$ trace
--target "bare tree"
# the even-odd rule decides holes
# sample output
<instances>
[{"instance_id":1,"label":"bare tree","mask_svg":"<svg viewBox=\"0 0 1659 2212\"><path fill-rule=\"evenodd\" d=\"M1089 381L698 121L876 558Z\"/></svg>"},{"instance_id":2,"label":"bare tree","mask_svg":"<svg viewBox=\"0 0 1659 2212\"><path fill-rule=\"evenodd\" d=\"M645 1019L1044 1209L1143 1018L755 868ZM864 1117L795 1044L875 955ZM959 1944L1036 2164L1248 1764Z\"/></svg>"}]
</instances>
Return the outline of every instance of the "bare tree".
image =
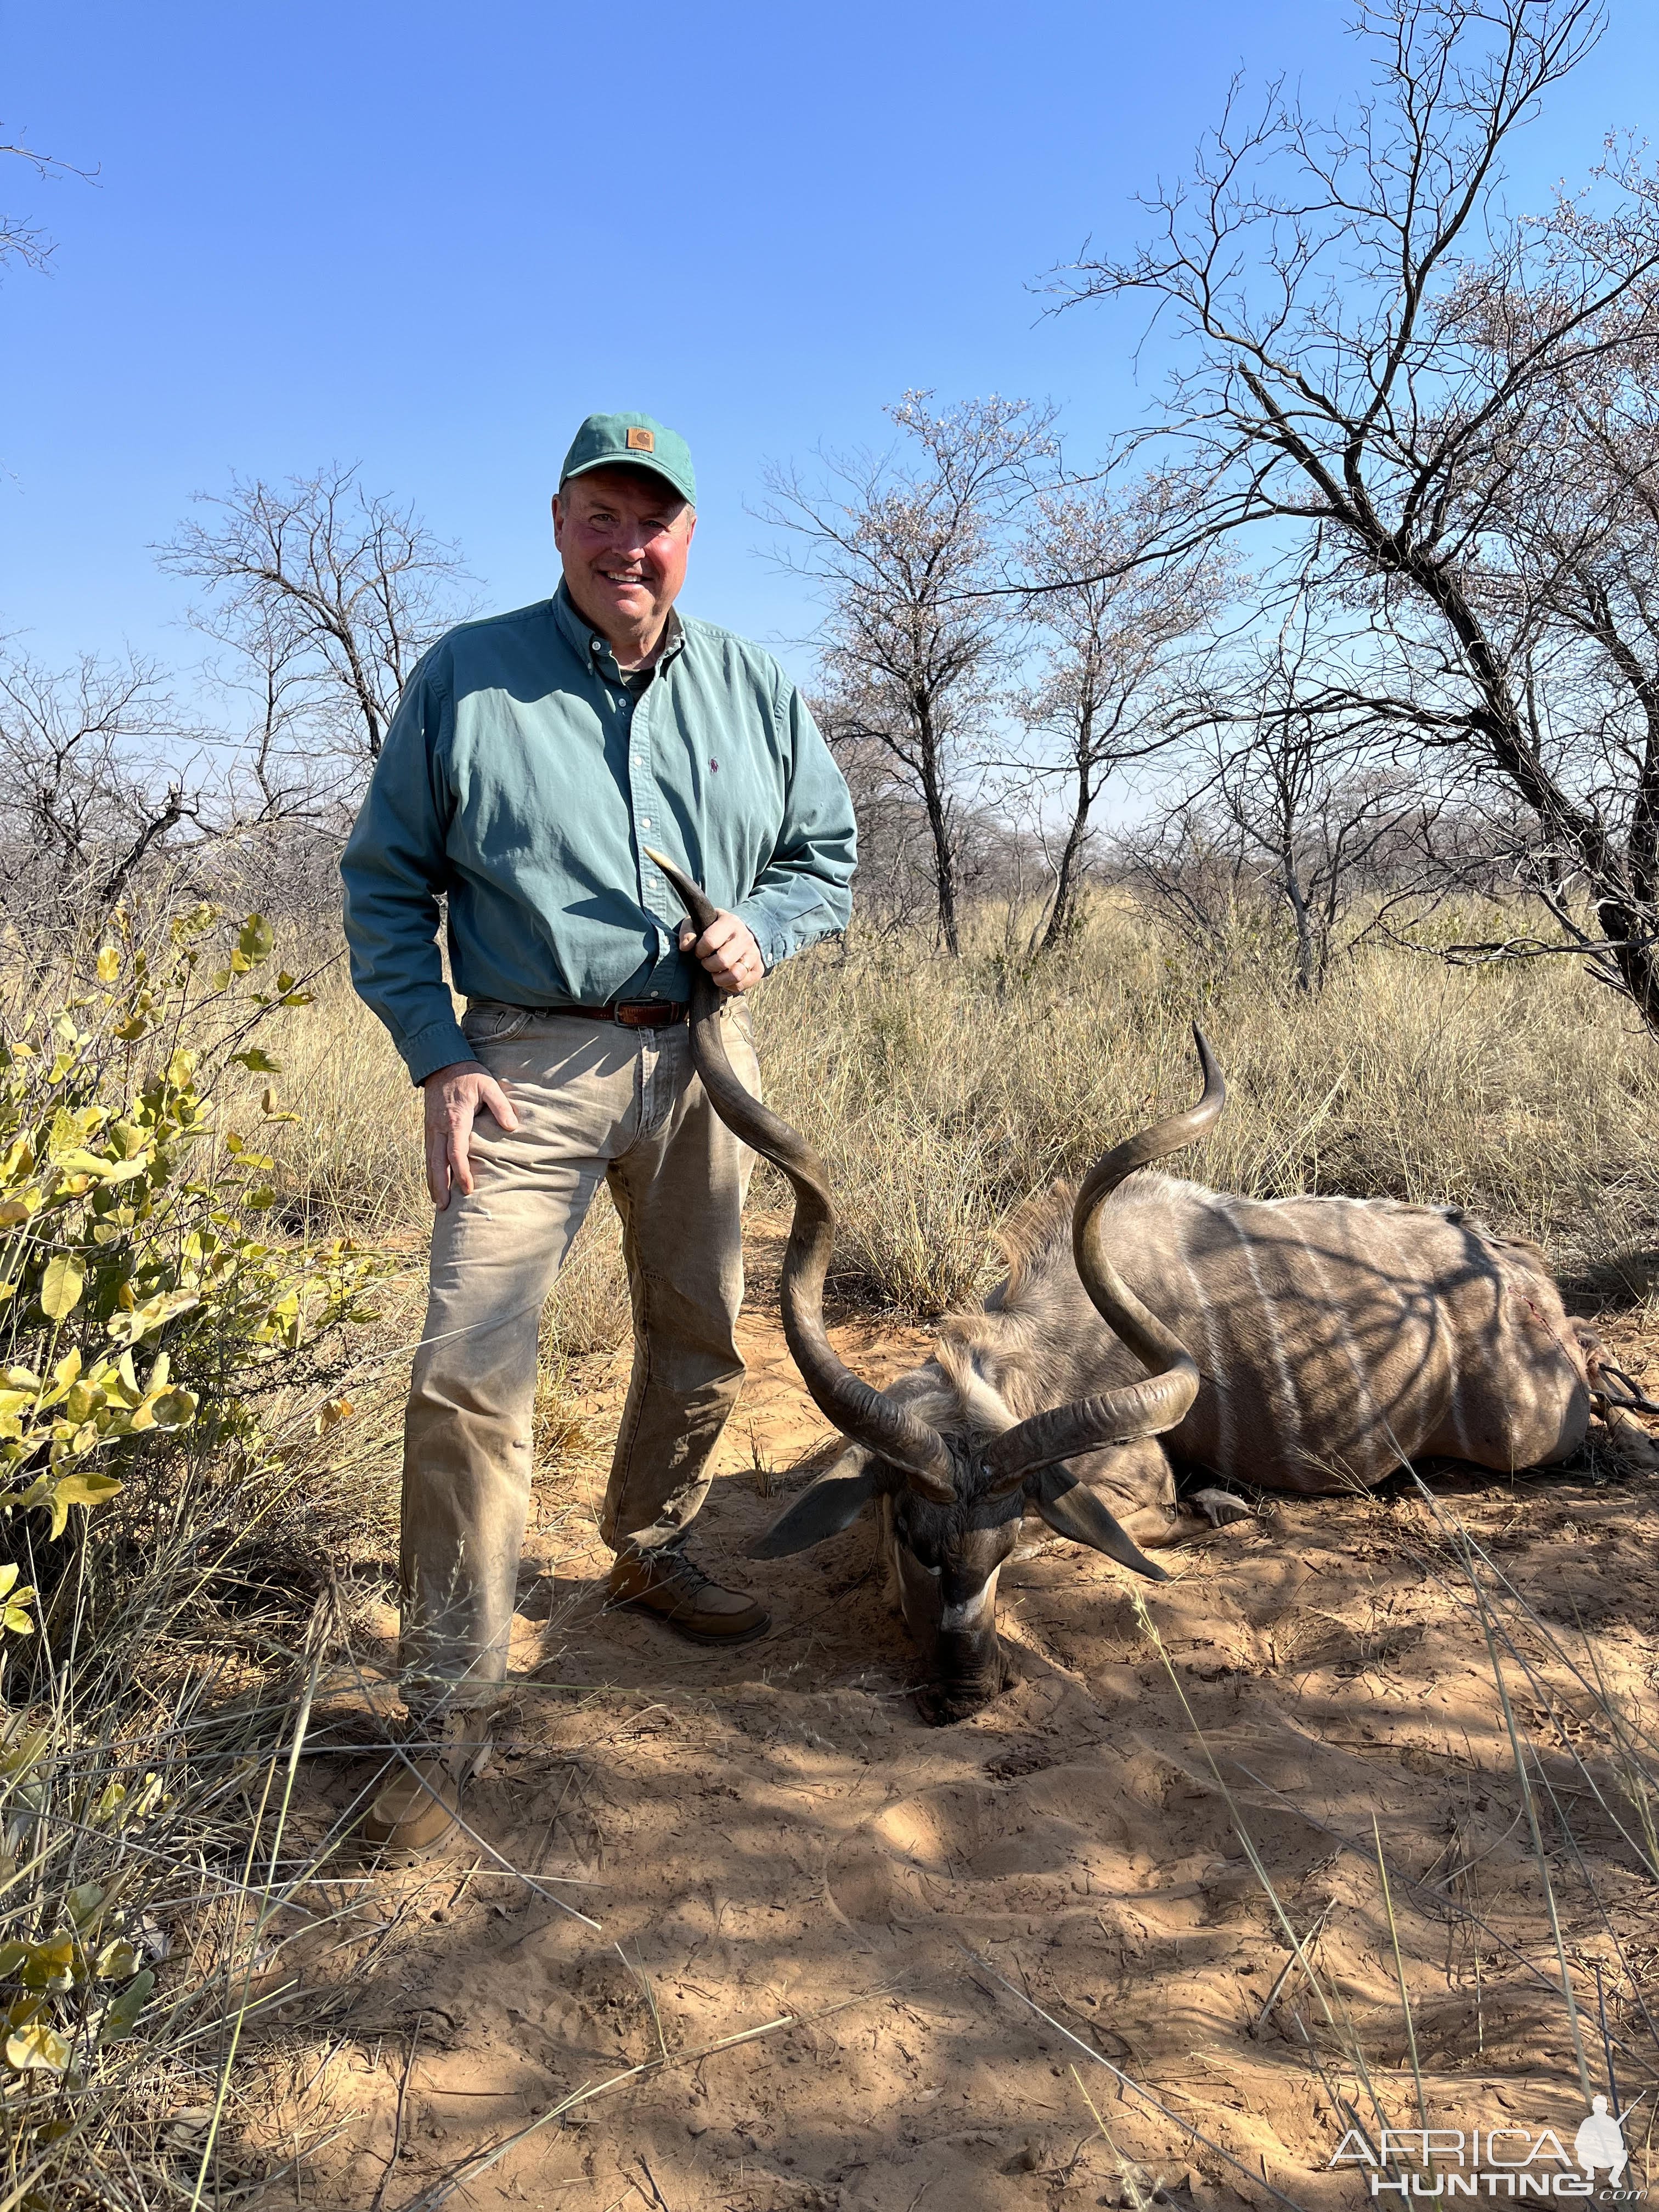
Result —
<instances>
[{"instance_id":1,"label":"bare tree","mask_svg":"<svg viewBox=\"0 0 1659 2212\"><path fill-rule=\"evenodd\" d=\"M1501 535L1510 476L1576 389L1659 342L1659 185L1627 157L1609 161L1590 200L1563 200L1539 221L1512 216L1500 196L1505 146L1600 33L1597 0L1367 0L1358 25L1375 58L1377 92L1342 118L1320 125L1274 88L1255 123L1239 120L1237 91L1188 183L1155 198L1156 240L1126 261L1085 260L1069 282L1078 298L1142 294L1156 302L1180 352L1161 430L1183 446L1187 514L1163 550L1206 542L1249 525L1299 526L1312 537L1327 598L1364 619L1341 659L1320 672L1310 703L1346 718L1363 709L1516 800L1533 825L1535 880L1552 893L1557 918L1575 911L1596 964L1659 1030L1659 925L1641 857L1648 798L1632 787L1630 755L1616 793L1583 747L1577 717L1540 699L1548 660L1538 598L1513 590L1514 560ZM1310 550L1291 536L1289 558L1305 576Z\"/></svg>"},{"instance_id":2,"label":"bare tree","mask_svg":"<svg viewBox=\"0 0 1659 2212\"><path fill-rule=\"evenodd\" d=\"M4 790L5 907L33 939L100 919L125 896L143 866L167 854L180 825L199 823L203 799L191 732L179 720L159 672L143 661L106 662L88 656L67 672L50 672L23 658L0 664L0 787Z\"/></svg>"},{"instance_id":3,"label":"bare tree","mask_svg":"<svg viewBox=\"0 0 1659 2212\"><path fill-rule=\"evenodd\" d=\"M1282 905L1294 939L1294 982L1304 993L1322 988L1357 896L1368 890L1419 891L1443 799L1401 767L1394 731L1363 705L1344 719L1322 689L1306 687L1303 670L1314 647L1312 608L1304 597L1251 672L1224 655L1219 682L1186 706L1188 726L1203 730L1203 770L1177 816L1206 823L1209 844L1233 854L1235 876L1251 878Z\"/></svg>"},{"instance_id":4,"label":"bare tree","mask_svg":"<svg viewBox=\"0 0 1659 2212\"><path fill-rule=\"evenodd\" d=\"M0 211L0 270L11 262L40 273L46 269L55 246L43 228L16 216ZM54 157L41 154L20 141L0 142L0 158L20 161L40 180L71 176L90 182L88 173Z\"/></svg>"},{"instance_id":5,"label":"bare tree","mask_svg":"<svg viewBox=\"0 0 1659 2212\"><path fill-rule=\"evenodd\" d=\"M1167 748L1176 734L1167 694L1172 651L1212 618L1227 587L1228 563L1210 548L1163 564L1139 568L1133 557L1164 526L1165 488L1155 477L1123 495L1102 487L1039 494L1020 549L1022 570L1035 587L1029 606L1042 648L1039 678L1016 696L1016 710L1036 755L1027 759L1038 781L1060 793L1061 809L1057 830L1039 811L1039 830L1051 869L1051 884L1031 947L1050 952L1076 927L1097 805L1115 774Z\"/></svg>"},{"instance_id":6,"label":"bare tree","mask_svg":"<svg viewBox=\"0 0 1659 2212\"><path fill-rule=\"evenodd\" d=\"M201 499L213 519L184 526L159 555L164 569L205 586L208 601L193 617L209 635L231 649L255 702L247 754L254 786L266 811L294 812L303 796L313 806L350 796L379 750L400 691L424 649L466 611L459 599L465 574L453 549L436 539L410 508L363 491L356 469L335 466L282 485L237 479L224 496Z\"/></svg>"},{"instance_id":7,"label":"bare tree","mask_svg":"<svg viewBox=\"0 0 1659 2212\"><path fill-rule=\"evenodd\" d=\"M1659 346L1651 324L1652 301L1639 295L1608 312L1610 345L1574 379L1544 396L1519 428L1495 492L1485 562L1474 586L1484 619L1514 641L1534 749L1601 834L1593 874L1579 840L1534 836L1519 861L1524 878L1603 980L1628 990L1626 970L1595 930L1600 884L1613 876L1650 940L1659 930ZM1471 320L1492 321L1487 302L1471 306ZM1504 321L1524 312L1524 303L1506 302Z\"/></svg>"},{"instance_id":8,"label":"bare tree","mask_svg":"<svg viewBox=\"0 0 1659 2212\"><path fill-rule=\"evenodd\" d=\"M936 916L934 873L929 860L932 846L926 811L895 766L890 751L873 740L854 735L835 742L836 756L850 790L858 830L858 893L854 919L887 936L903 935ZM833 735L836 728L833 707L814 701L815 718Z\"/></svg>"},{"instance_id":9,"label":"bare tree","mask_svg":"<svg viewBox=\"0 0 1659 2212\"><path fill-rule=\"evenodd\" d=\"M809 489L794 470L770 471L765 519L803 541L805 551L785 563L821 586L829 610L821 635L827 732L833 744L879 749L890 762L894 787L917 805L927 823L939 936L951 954L959 952L959 839L976 763L975 744L987 727L1006 659L1006 621L997 560L1009 526L1054 451L1051 410L994 397L934 412L927 392L912 392L888 412L917 451L911 461L862 454L829 461L829 488Z\"/></svg>"}]
</instances>

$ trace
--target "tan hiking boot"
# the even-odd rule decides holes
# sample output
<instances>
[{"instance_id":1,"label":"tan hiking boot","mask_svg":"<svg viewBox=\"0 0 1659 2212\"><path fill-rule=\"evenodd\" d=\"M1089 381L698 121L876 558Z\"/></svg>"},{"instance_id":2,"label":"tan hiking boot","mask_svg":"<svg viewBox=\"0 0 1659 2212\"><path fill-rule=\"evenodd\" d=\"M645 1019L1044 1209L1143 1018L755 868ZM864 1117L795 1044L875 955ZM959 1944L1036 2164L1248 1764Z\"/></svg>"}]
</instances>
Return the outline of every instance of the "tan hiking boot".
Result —
<instances>
[{"instance_id":1,"label":"tan hiking boot","mask_svg":"<svg viewBox=\"0 0 1659 2212\"><path fill-rule=\"evenodd\" d=\"M362 1824L359 1834L364 1845L387 1854L419 1855L447 1840L457 1825L464 1786L486 1765L490 1747L488 1721L481 1712L451 1713L433 1728L416 1731L388 1769Z\"/></svg>"},{"instance_id":2,"label":"tan hiking boot","mask_svg":"<svg viewBox=\"0 0 1659 2212\"><path fill-rule=\"evenodd\" d=\"M728 1645L745 1642L763 1633L770 1626L770 1617L757 1602L743 1593L720 1587L677 1547L647 1553L629 1545L618 1554L609 1579L609 1602L649 1611L668 1626L694 1640Z\"/></svg>"}]
</instances>

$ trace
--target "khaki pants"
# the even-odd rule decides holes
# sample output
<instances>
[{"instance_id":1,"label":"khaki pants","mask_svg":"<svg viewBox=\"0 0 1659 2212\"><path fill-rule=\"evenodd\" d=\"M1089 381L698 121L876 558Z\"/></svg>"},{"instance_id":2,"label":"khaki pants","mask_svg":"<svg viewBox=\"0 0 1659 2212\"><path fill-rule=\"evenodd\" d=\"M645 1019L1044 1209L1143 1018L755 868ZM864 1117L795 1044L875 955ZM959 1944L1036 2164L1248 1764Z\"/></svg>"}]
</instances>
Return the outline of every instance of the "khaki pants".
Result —
<instances>
[{"instance_id":1,"label":"khaki pants","mask_svg":"<svg viewBox=\"0 0 1659 2212\"><path fill-rule=\"evenodd\" d=\"M476 1188L434 1215L428 1320L414 1366L405 1425L401 1553L404 1689L411 1709L487 1701L503 1680L532 1472L532 1429L540 1313L603 1176L622 1218L634 1316L635 1358L600 1524L605 1542L659 1548L681 1537L707 1496L709 1462L745 1374L733 1336L743 1291L740 1214L753 1156L715 1115L691 1066L687 1025L638 1030L483 1002L472 1003L463 1025L477 1058L507 1091L520 1124L511 1135L482 1115L471 1144ZM749 1009L735 1000L722 1006L722 1030L735 1072L759 1095Z\"/></svg>"}]
</instances>

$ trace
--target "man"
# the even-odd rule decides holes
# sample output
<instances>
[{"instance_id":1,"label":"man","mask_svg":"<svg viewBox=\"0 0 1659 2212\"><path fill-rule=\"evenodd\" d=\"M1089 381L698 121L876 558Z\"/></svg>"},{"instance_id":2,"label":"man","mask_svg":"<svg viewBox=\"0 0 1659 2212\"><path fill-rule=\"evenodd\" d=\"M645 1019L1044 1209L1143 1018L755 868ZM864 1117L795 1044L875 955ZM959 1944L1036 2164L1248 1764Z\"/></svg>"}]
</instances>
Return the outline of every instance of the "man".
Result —
<instances>
[{"instance_id":1,"label":"man","mask_svg":"<svg viewBox=\"0 0 1659 2212\"><path fill-rule=\"evenodd\" d=\"M712 1583L682 1547L708 1487L708 1465L744 1376L733 1334L742 1293L740 1213L751 1157L714 1114L690 1066L687 1011L693 957L728 996L721 1014L734 1066L758 1087L745 996L781 959L847 923L855 838L848 790L798 691L758 647L674 611L695 531L695 477L686 442L649 416L590 416L566 455L552 513L564 580L551 600L453 630L425 655L401 700L342 863L354 984L389 1030L424 1098L427 1172L434 1213L428 1321L414 1367L405 1425L401 1557L403 1679L413 1742L370 1809L365 1836L395 1850L425 1849L449 1832L503 1680L530 1486L538 1323L545 1297L602 1178L622 1215L635 1320L635 1360L600 1525L616 1555L609 1593L693 1638L729 1645L769 1626L752 1598ZM644 849L653 844L679 862L721 909L700 938ZM468 1007L458 1025L436 944L440 895L446 896L451 974Z\"/></svg>"}]
</instances>

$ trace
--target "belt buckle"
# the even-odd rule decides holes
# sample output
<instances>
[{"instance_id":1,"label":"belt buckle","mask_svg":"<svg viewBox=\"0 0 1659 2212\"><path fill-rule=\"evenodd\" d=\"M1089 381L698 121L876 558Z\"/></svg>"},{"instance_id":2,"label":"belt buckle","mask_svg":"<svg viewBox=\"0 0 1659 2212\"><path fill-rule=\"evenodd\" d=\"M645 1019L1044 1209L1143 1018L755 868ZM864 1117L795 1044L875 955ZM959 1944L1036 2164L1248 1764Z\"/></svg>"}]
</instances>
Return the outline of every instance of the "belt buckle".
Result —
<instances>
[{"instance_id":1,"label":"belt buckle","mask_svg":"<svg viewBox=\"0 0 1659 2212\"><path fill-rule=\"evenodd\" d=\"M659 1010L660 1002L621 1002L614 1008L614 1018L619 1025L635 1030L659 1025L663 1017Z\"/></svg>"}]
</instances>

